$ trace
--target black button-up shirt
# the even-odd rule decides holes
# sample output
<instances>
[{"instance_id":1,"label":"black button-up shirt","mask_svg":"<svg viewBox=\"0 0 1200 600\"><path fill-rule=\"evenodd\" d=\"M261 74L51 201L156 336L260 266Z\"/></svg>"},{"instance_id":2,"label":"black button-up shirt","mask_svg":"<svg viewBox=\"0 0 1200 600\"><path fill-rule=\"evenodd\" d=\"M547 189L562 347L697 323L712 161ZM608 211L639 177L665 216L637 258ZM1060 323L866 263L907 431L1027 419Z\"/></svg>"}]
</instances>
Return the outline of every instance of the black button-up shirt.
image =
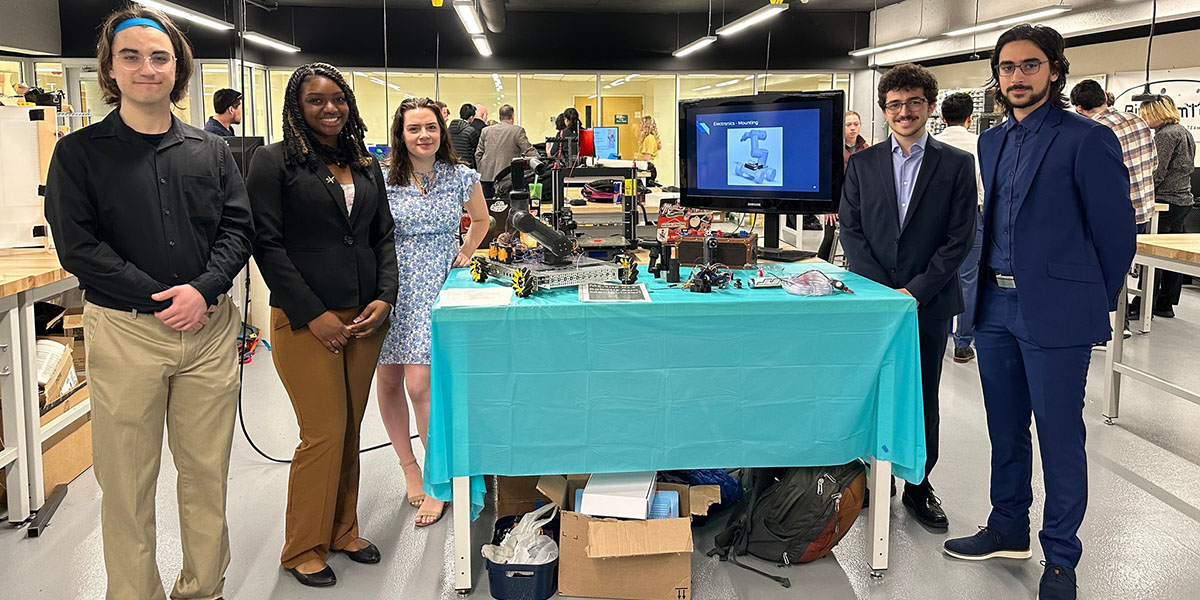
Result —
<instances>
[{"instance_id":1,"label":"black button-up shirt","mask_svg":"<svg viewBox=\"0 0 1200 600\"><path fill-rule=\"evenodd\" d=\"M1022 148L1037 134L1049 110L1049 103L1047 102L1018 122L1011 114L1001 127L1005 127L1005 135L996 170L994 187L995 193L991 203L991 235L992 243L987 264L993 272L1008 275L1013 273L1012 262L1016 209L1015 204L1019 179L1033 177L1036 167L1032 153Z\"/></svg>"},{"instance_id":2,"label":"black button-up shirt","mask_svg":"<svg viewBox=\"0 0 1200 600\"><path fill-rule=\"evenodd\" d=\"M115 109L102 121L59 140L50 165L46 190L46 214L63 268L77 276L89 302L112 309L151 312L168 308L171 302L155 302L150 296L177 285L190 284L213 306L251 255L253 228L247 192L228 145L219 138L185 124L172 116L172 127L155 147L125 124Z\"/></svg>"}]
</instances>

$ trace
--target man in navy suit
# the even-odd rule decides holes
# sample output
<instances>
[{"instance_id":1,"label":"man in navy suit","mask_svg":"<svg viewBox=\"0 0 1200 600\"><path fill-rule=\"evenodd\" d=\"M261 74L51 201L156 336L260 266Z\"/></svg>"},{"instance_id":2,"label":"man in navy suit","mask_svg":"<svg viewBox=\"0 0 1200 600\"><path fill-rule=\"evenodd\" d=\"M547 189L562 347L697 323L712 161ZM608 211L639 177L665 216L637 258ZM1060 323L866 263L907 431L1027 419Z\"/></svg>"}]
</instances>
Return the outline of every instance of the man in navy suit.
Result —
<instances>
[{"instance_id":1,"label":"man in navy suit","mask_svg":"<svg viewBox=\"0 0 1200 600\"><path fill-rule=\"evenodd\" d=\"M1084 391L1092 343L1111 339L1110 315L1135 252L1134 212L1129 198L1129 178L1117 137L1107 126L1065 110L1064 86L1069 67L1061 34L1045 26L1018 25L1000 36L991 59L991 86L998 104L1007 110L1009 119L980 136L979 155L985 192L983 251L976 322L976 340L991 448L991 513L986 526L973 536L949 540L944 545L947 555L968 560L1031 557L1029 536L1032 474L1031 413L1037 424L1046 493L1041 541L1046 565L1039 586L1040 600L1076 599L1075 568L1083 551L1077 533L1084 516L1087 498L1087 471L1083 417Z\"/></svg>"},{"instance_id":2,"label":"man in navy suit","mask_svg":"<svg viewBox=\"0 0 1200 600\"><path fill-rule=\"evenodd\" d=\"M936 140L926 132L926 123L936 106L937 80L928 69L907 63L896 67L880 78L877 100L893 132L888 141L854 153L848 161L839 213L842 230L841 241L850 270L914 298L917 304L918 330L927 457L925 479L918 485L906 484L902 500L916 520L933 529L946 530L949 522L927 477L937 462L939 445L939 386L949 320L964 310L958 272L974 241L977 200L974 158L970 154Z\"/></svg>"}]
</instances>

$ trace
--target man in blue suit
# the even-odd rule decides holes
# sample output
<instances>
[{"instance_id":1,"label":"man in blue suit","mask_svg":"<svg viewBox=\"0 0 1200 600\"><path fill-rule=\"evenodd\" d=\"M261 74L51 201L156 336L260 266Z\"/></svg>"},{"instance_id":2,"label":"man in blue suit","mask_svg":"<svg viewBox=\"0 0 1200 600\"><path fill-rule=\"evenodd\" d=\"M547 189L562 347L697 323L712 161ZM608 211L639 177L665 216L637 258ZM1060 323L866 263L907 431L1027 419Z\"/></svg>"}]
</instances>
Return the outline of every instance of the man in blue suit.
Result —
<instances>
[{"instance_id":1,"label":"man in blue suit","mask_svg":"<svg viewBox=\"0 0 1200 600\"><path fill-rule=\"evenodd\" d=\"M938 81L929 70L911 63L894 67L879 80L877 101L892 130L889 140L858 152L849 158L840 205L841 241L850 270L916 299L926 447L925 479L918 485L906 484L902 501L914 518L931 529L945 530L949 523L928 479L939 457L939 387L949 320L964 310L958 272L974 241L977 206L975 162L970 154L932 138L925 127L936 105Z\"/></svg>"},{"instance_id":2,"label":"man in blue suit","mask_svg":"<svg viewBox=\"0 0 1200 600\"><path fill-rule=\"evenodd\" d=\"M1000 36L991 59L992 87L997 103L1008 111L1008 120L981 135L979 155L985 192L983 251L976 322L976 341L991 447L991 513L986 526L973 536L949 540L944 545L946 554L961 559L1030 558L1029 511L1032 501L1032 454L1030 414L1037 422L1046 493L1041 541L1046 565L1039 586L1040 600L1076 599L1075 570L1083 549L1077 533L1084 516L1087 498L1087 470L1083 416L1084 394L1091 343L1111 339L1110 315L1135 251L1135 225L1128 178L1117 136L1108 127L1065 110L1063 91L1069 67L1061 34L1045 26L1018 25Z\"/></svg>"}]
</instances>

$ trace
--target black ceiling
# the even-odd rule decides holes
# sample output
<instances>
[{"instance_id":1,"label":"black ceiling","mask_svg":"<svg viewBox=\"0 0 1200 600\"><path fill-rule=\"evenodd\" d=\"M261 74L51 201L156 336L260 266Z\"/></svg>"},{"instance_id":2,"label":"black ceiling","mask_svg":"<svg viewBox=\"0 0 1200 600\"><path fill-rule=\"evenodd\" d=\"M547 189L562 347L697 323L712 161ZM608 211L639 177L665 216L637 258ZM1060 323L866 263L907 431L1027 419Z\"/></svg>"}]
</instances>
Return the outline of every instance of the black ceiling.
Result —
<instances>
[{"instance_id":1,"label":"black ceiling","mask_svg":"<svg viewBox=\"0 0 1200 600\"><path fill-rule=\"evenodd\" d=\"M630 13L706 13L710 6L717 21L723 12L727 18L732 19L765 5L766 0L506 0L505 5L508 10L520 12ZM849 12L866 11L896 3L902 0L809 0L806 4L796 0L789 0L793 8L805 11L826 11ZM320 7L382 8L384 0L250 0L255 3L266 5ZM385 0L388 8L432 8L430 0Z\"/></svg>"}]
</instances>

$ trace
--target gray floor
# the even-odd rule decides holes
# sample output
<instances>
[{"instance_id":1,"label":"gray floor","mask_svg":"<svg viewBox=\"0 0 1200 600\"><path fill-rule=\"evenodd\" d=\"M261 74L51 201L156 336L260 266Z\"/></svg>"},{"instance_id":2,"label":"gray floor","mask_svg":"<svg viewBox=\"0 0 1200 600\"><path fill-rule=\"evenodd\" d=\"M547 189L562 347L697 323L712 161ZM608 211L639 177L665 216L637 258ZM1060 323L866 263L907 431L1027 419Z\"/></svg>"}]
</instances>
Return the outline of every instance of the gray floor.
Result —
<instances>
[{"instance_id":1,"label":"gray floor","mask_svg":"<svg viewBox=\"0 0 1200 600\"><path fill-rule=\"evenodd\" d=\"M1079 571L1080 597L1093 599L1200 598L1200 407L1136 383L1126 383L1121 419L1116 426L1105 426L1099 414L1104 352L1094 352L1087 393L1090 472L1090 506L1081 534L1086 551ZM379 544L385 558L381 565L363 566L336 555L331 561L340 581L332 590L305 589L277 567L282 537L287 468L258 458L239 432L234 442L229 500L233 561L228 571L226 597L239 599L344 598L453 598L450 562L452 543L449 518L426 530L415 529L395 456L387 449L364 454L360 518L363 535ZM945 534L932 534L910 519L897 499L892 505L891 568L881 580L870 579L866 562L865 515L829 558L786 571L794 585L787 590L764 578L703 556L719 523L696 530L692 595L698 600L797 598L1033 598L1041 571L1039 548L1030 561L994 561L978 564L953 561L940 553ZM100 556L98 488L90 470L75 481L44 538L28 539L22 530L0 527L0 589L4 598L102 599L105 577ZM933 479L952 524L950 535L971 535L987 516L988 447L976 364L957 365L947 359L942 385L942 458ZM1193 389L1200 388L1195 342L1200 336L1200 291L1187 287L1176 320L1157 319L1151 336L1135 336L1126 347L1131 362ZM296 424L286 397L265 351L246 369L246 424L257 443L270 454L286 458L297 441ZM159 487L159 564L168 589L181 564L173 468L166 452ZM364 440L373 444L386 440L373 402L364 426ZM477 566L475 598L488 598L486 574ZM491 521L486 513L475 525L476 552ZM1040 522L1041 481L1035 481L1034 523Z\"/></svg>"}]
</instances>

